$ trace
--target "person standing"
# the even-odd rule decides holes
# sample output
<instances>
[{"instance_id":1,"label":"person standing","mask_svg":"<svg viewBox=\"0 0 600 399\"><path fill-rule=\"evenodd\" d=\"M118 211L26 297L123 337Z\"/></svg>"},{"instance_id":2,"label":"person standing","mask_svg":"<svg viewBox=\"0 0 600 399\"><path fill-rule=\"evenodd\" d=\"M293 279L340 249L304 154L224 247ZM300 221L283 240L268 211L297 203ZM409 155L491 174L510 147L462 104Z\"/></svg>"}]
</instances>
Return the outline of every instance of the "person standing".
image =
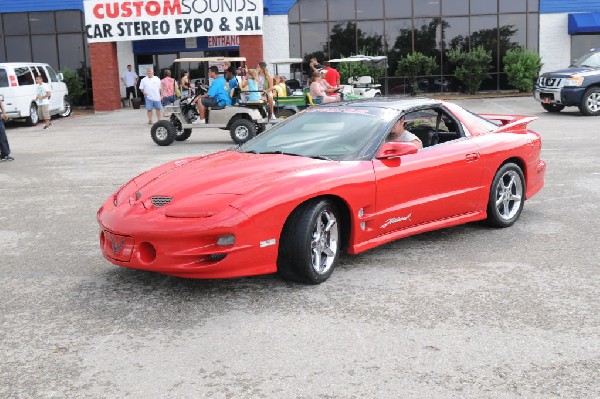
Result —
<instances>
[{"instance_id":1,"label":"person standing","mask_svg":"<svg viewBox=\"0 0 600 399\"><path fill-rule=\"evenodd\" d=\"M38 75L36 78L37 88L37 94L36 99L38 108L38 112L39 118L43 120L45 125L43 129L45 130L49 129L51 125L50 120L49 107L51 92L47 84L43 80L42 76Z\"/></svg>"},{"instance_id":2,"label":"person standing","mask_svg":"<svg viewBox=\"0 0 600 399\"><path fill-rule=\"evenodd\" d=\"M156 110L157 121L161 121L161 115L162 107L161 100L162 96L161 89L161 80L156 76L154 74L153 68L147 68L146 75L141 81L139 87L145 97L145 105L147 112L148 124L152 125L152 109Z\"/></svg>"},{"instance_id":3,"label":"person standing","mask_svg":"<svg viewBox=\"0 0 600 399\"><path fill-rule=\"evenodd\" d=\"M337 88L341 87L340 86L340 81L341 77L338 71L330 66L330 62L328 61L324 61L323 64L323 70L327 72L324 78L330 86Z\"/></svg>"},{"instance_id":4,"label":"person standing","mask_svg":"<svg viewBox=\"0 0 600 399\"><path fill-rule=\"evenodd\" d=\"M0 122L0 161L11 161L15 159L10 156L10 150L5 128L4 122L8 120L8 116L5 109L4 104L3 98L4 97L0 96L0 115L1 113Z\"/></svg>"},{"instance_id":5,"label":"person standing","mask_svg":"<svg viewBox=\"0 0 600 399\"><path fill-rule=\"evenodd\" d=\"M136 97L135 92L135 87L137 84L138 79L138 75L133 71L131 65L127 65L127 71L122 74L121 80L125 86L126 92L126 99L130 105L130 95L133 99Z\"/></svg>"}]
</instances>

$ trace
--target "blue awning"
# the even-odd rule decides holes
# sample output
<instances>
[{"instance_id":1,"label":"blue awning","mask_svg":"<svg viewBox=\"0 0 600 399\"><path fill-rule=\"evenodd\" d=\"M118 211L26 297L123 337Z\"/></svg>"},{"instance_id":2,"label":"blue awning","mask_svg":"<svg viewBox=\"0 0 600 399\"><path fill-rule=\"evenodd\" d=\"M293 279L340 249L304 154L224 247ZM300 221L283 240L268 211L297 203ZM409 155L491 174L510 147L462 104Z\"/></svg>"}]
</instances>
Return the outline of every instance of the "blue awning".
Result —
<instances>
[{"instance_id":1,"label":"blue awning","mask_svg":"<svg viewBox=\"0 0 600 399\"><path fill-rule=\"evenodd\" d=\"M572 35L574 34L595 33L600 33L600 12L595 13L577 13L568 15L568 33Z\"/></svg>"}]
</instances>

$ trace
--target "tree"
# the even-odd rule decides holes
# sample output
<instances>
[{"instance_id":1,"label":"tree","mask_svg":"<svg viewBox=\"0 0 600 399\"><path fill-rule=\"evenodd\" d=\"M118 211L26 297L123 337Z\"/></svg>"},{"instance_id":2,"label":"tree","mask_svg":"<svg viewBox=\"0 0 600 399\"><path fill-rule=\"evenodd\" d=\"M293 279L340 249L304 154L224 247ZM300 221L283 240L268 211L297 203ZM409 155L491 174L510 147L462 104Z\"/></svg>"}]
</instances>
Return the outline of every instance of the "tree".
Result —
<instances>
[{"instance_id":1,"label":"tree","mask_svg":"<svg viewBox=\"0 0 600 399\"><path fill-rule=\"evenodd\" d=\"M490 64L492 59L491 52L486 50L481 45L466 53L460 50L453 50L448 52L448 60L456 65L455 75L458 80L464 83L468 90L469 94L475 94L479 89L484 79L489 77L488 73L492 67Z\"/></svg>"},{"instance_id":2,"label":"tree","mask_svg":"<svg viewBox=\"0 0 600 399\"><path fill-rule=\"evenodd\" d=\"M85 93L83 83L83 79L74 71L66 67L59 71L63 74L63 80L67 87L70 99L73 104L78 104L82 98Z\"/></svg>"},{"instance_id":3,"label":"tree","mask_svg":"<svg viewBox=\"0 0 600 399\"><path fill-rule=\"evenodd\" d=\"M517 89L521 92L531 92L533 89L533 82L538 76L542 65L540 56L536 53L530 50L526 50L521 47L507 51L506 55L503 57L504 71L507 75L509 84Z\"/></svg>"},{"instance_id":4,"label":"tree","mask_svg":"<svg viewBox=\"0 0 600 399\"><path fill-rule=\"evenodd\" d=\"M417 95L419 92L419 88L417 76L430 74L437 66L435 58L427 56L419 52L415 52L405 56L400 59L396 73L397 76L409 76L411 81L411 89L412 95Z\"/></svg>"}]
</instances>

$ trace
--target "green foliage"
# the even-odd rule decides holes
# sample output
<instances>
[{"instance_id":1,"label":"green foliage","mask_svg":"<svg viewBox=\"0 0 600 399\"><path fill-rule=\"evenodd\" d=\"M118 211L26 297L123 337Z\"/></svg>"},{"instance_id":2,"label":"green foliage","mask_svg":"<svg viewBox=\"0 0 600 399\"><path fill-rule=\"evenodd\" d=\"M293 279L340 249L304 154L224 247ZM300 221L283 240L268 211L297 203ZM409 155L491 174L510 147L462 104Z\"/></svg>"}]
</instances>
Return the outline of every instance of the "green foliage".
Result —
<instances>
[{"instance_id":1,"label":"green foliage","mask_svg":"<svg viewBox=\"0 0 600 399\"><path fill-rule=\"evenodd\" d=\"M437 66L435 58L427 56L419 52L413 52L400 59L395 75L398 76L409 76L411 81L412 94L415 95L419 94L418 86L417 76L430 74Z\"/></svg>"},{"instance_id":2,"label":"green foliage","mask_svg":"<svg viewBox=\"0 0 600 399\"><path fill-rule=\"evenodd\" d=\"M372 67L365 65L361 62L342 62L337 65L337 69L341 76L340 80L341 84L347 84L350 77L355 76L370 76L374 78L374 82L378 82L379 79L383 77L385 72L384 68ZM341 54L340 58L345 58L345 56Z\"/></svg>"},{"instance_id":3,"label":"green foliage","mask_svg":"<svg viewBox=\"0 0 600 399\"><path fill-rule=\"evenodd\" d=\"M470 94L475 94L479 89L484 79L489 77L488 73L492 68L492 58L491 51L484 50L483 46L478 46L468 52L464 52L460 50L453 50L448 52L448 57L449 61L457 66L455 72L456 78L464 84Z\"/></svg>"},{"instance_id":4,"label":"green foliage","mask_svg":"<svg viewBox=\"0 0 600 399\"><path fill-rule=\"evenodd\" d=\"M504 71L507 75L509 84L517 89L521 92L532 92L534 80L538 77L542 65L540 56L536 53L530 50L525 50L521 47L511 50L509 50L503 58L504 67Z\"/></svg>"},{"instance_id":5,"label":"green foliage","mask_svg":"<svg viewBox=\"0 0 600 399\"><path fill-rule=\"evenodd\" d=\"M64 68L60 71L63 75L63 80L67 87L69 93L69 97L74 104L79 102L85 93L84 89L83 80L76 72L68 68Z\"/></svg>"}]
</instances>

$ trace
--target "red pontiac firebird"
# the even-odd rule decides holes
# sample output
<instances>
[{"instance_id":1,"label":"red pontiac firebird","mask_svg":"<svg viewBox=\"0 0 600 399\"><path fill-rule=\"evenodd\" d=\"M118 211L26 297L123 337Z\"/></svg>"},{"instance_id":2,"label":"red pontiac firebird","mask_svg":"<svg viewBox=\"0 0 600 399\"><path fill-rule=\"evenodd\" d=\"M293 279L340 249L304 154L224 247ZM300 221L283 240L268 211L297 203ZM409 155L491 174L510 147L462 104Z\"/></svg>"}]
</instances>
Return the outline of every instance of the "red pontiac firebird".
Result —
<instances>
[{"instance_id":1,"label":"red pontiac firebird","mask_svg":"<svg viewBox=\"0 0 600 399\"><path fill-rule=\"evenodd\" d=\"M342 102L311 108L278 124L252 140L234 149L170 162L135 177L107 199L96 215L101 228L100 247L105 258L116 265L190 278L226 278L279 272L286 279L313 284L321 283L330 276L342 251L356 254L400 238L436 229L485 219L494 226L509 227L519 218L525 201L542 189L546 165L540 158L541 136L526 128L532 117L501 115L476 115L453 103L427 99L381 98L355 102ZM390 130L402 116L405 120L405 127L422 140L423 148L419 150L413 143L389 141Z\"/></svg>"}]
</instances>

